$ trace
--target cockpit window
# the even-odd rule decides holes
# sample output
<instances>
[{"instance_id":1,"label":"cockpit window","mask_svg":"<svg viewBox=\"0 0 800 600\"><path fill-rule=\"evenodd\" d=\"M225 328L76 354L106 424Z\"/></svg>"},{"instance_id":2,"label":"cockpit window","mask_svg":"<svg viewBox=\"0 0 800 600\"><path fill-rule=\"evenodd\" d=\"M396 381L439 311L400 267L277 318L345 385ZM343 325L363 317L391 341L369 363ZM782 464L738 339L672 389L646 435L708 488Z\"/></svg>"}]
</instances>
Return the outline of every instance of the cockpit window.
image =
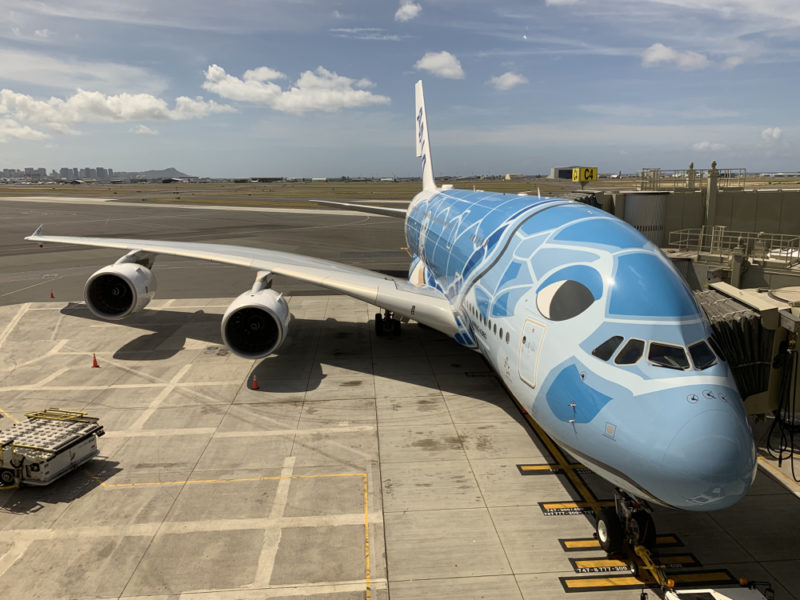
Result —
<instances>
[{"instance_id":1,"label":"cockpit window","mask_svg":"<svg viewBox=\"0 0 800 600\"><path fill-rule=\"evenodd\" d=\"M628 365L636 363L642 356L644 348L644 341L637 339L630 339L625 345L615 358L615 364L624 365Z\"/></svg>"},{"instance_id":2,"label":"cockpit window","mask_svg":"<svg viewBox=\"0 0 800 600\"><path fill-rule=\"evenodd\" d=\"M701 340L701 341L689 346L689 352L696 368L702 370L707 368L716 363L716 357L706 342Z\"/></svg>"},{"instance_id":3,"label":"cockpit window","mask_svg":"<svg viewBox=\"0 0 800 600\"><path fill-rule=\"evenodd\" d=\"M605 341L592 351L592 354L602 360L607 361L614 353L624 339L622 336L617 335L610 338Z\"/></svg>"},{"instance_id":4,"label":"cockpit window","mask_svg":"<svg viewBox=\"0 0 800 600\"><path fill-rule=\"evenodd\" d=\"M649 347L648 360L658 366L669 368L685 370L689 368L689 362L683 347L670 345L658 342L651 342Z\"/></svg>"},{"instance_id":5,"label":"cockpit window","mask_svg":"<svg viewBox=\"0 0 800 600\"><path fill-rule=\"evenodd\" d=\"M711 347L721 361L725 361L725 357L720 346L715 338L716 337L709 337L708 341Z\"/></svg>"}]
</instances>

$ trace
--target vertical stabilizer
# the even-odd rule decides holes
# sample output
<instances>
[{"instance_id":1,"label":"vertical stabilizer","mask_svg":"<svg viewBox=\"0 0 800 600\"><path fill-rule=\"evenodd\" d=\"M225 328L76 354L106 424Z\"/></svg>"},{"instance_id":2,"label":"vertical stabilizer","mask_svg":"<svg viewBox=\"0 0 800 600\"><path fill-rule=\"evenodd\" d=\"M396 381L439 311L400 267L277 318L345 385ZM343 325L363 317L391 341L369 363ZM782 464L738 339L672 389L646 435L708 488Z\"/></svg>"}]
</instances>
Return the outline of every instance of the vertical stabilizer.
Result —
<instances>
[{"instance_id":1,"label":"vertical stabilizer","mask_svg":"<svg viewBox=\"0 0 800 600\"><path fill-rule=\"evenodd\" d=\"M416 110L415 113L416 137L416 153L417 157L421 158L423 190L436 190L433 172L426 112L423 91L422 80L416 82L415 91Z\"/></svg>"}]
</instances>

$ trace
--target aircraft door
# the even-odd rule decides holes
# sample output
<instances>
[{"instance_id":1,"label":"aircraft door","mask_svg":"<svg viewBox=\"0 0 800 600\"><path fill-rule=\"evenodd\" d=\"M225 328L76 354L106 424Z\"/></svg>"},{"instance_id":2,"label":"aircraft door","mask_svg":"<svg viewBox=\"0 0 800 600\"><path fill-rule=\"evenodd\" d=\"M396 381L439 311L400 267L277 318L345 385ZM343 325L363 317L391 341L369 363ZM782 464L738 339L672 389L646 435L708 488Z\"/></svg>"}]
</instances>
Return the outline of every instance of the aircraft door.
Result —
<instances>
[{"instance_id":1,"label":"aircraft door","mask_svg":"<svg viewBox=\"0 0 800 600\"><path fill-rule=\"evenodd\" d=\"M536 388L536 378L540 351L546 327L542 324L531 319L526 319L522 331L520 339L518 366L519 377L532 388Z\"/></svg>"}]
</instances>

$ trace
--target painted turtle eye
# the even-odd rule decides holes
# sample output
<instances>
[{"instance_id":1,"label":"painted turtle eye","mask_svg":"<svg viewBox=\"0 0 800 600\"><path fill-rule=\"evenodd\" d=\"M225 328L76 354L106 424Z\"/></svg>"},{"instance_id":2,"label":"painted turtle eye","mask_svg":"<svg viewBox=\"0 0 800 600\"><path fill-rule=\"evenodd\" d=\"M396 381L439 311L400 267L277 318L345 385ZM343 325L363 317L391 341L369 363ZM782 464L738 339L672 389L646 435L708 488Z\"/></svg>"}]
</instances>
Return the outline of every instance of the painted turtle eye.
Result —
<instances>
[{"instance_id":1,"label":"painted turtle eye","mask_svg":"<svg viewBox=\"0 0 800 600\"><path fill-rule=\"evenodd\" d=\"M595 300L591 291L580 282L572 280L564 280L554 282L542 288L538 293L536 299L537 307L542 316L553 321L561 321L573 318L587 309Z\"/></svg>"}]
</instances>

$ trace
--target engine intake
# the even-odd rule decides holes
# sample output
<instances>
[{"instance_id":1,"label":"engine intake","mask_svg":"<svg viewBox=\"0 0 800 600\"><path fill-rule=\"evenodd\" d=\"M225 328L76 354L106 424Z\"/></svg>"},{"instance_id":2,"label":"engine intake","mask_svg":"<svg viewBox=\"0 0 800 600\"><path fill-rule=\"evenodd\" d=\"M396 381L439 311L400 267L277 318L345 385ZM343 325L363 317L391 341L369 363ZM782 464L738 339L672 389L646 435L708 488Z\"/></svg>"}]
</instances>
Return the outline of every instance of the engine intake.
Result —
<instances>
[{"instance_id":1,"label":"engine intake","mask_svg":"<svg viewBox=\"0 0 800 600\"><path fill-rule=\"evenodd\" d=\"M155 295L157 285L155 277L150 269L142 265L131 262L124 262L105 266L93 274L87 281L84 292L86 303L92 313L101 318L108 320L118 320L143 309Z\"/></svg>"},{"instance_id":2,"label":"engine intake","mask_svg":"<svg viewBox=\"0 0 800 600\"><path fill-rule=\"evenodd\" d=\"M223 316L221 327L223 341L234 353L242 357L251 359L264 357L276 351L286 338L291 317L287 303L282 294L270 289L262 289L258 291L249 290L243 293L232 302Z\"/></svg>"}]
</instances>

